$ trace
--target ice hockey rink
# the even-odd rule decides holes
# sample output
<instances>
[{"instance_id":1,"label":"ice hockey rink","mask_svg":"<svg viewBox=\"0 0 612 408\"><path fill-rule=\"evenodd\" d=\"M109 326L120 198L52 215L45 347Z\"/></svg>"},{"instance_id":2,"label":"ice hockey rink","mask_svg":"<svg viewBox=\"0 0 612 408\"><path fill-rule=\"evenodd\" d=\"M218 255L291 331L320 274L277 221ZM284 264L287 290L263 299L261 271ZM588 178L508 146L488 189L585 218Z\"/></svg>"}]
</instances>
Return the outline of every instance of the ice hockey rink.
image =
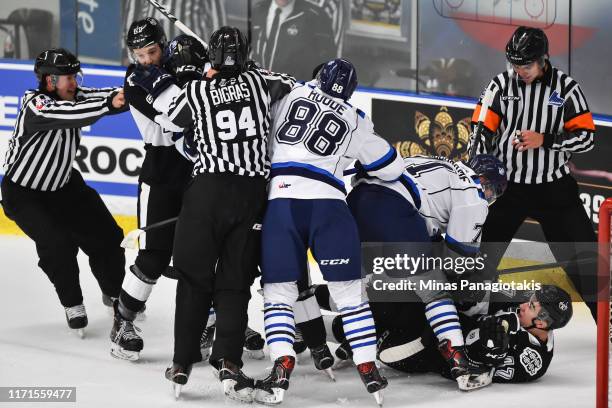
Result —
<instances>
[{"instance_id":1,"label":"ice hockey rink","mask_svg":"<svg viewBox=\"0 0 612 408\"><path fill-rule=\"evenodd\" d=\"M63 310L48 279L37 266L34 243L26 237L0 235L0 260L2 264L0 276L0 384L5 387L44 386L76 387L77 403L55 403L51 406L114 407L203 407L243 405L232 401L225 402L219 382L213 376L207 362L196 365L178 401L174 399L170 383L162 375L172 357L175 282L161 277L148 302L145 321L136 322L146 343L140 360L132 363L111 358L109 336L112 320L109 310L102 304L100 291L89 269L86 257L80 254L81 280L89 322L85 339L80 339L67 328ZM382 366L384 374L390 381L385 393L385 407L546 407L592 407L595 403L595 363L596 327L583 304L574 303L574 316L566 328L555 332L555 354L547 374L538 381L528 384L497 384L469 393L459 392L455 383L433 374L421 375L407 375ZM335 371L337 381L333 383L313 366L310 358L304 357L292 375L290 388L283 403L284 407L376 407L375 401L365 390L354 368L349 367ZM256 281L249 310L250 326L261 332L263 322L262 299L254 290L259 286ZM268 358L260 361L245 359L244 373L256 378L264 378L272 366ZM41 403L0 403L0 406L39 407ZM133 259L136 251L127 251L128 265Z\"/></svg>"}]
</instances>

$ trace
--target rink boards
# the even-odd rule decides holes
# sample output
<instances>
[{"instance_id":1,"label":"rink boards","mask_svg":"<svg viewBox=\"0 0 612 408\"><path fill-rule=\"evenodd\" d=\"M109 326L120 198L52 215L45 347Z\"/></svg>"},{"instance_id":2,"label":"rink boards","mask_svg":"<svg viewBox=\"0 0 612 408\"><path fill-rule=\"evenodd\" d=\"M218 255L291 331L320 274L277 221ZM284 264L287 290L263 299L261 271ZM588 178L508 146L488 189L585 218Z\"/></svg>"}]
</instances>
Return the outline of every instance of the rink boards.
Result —
<instances>
[{"instance_id":1,"label":"rink boards","mask_svg":"<svg viewBox=\"0 0 612 408\"><path fill-rule=\"evenodd\" d=\"M74 167L80 171L87 183L100 193L111 211L118 219L125 231L134 228L135 224L137 185L137 177L144 155L142 140L130 113L124 113L103 118L92 126L83 129L83 136ZM23 93L27 89L37 87L31 61L0 60L0 151L3 162L19 109ZM359 89L351 100L352 104L372 116L372 106L383 101L393 101L402 102L409 106L432 106L450 110L457 109L467 112L473 110L474 100L445 97L427 97L407 93L369 89ZM121 67L107 67L84 65L84 85L92 87L122 86L125 70ZM0 212L0 234L19 234L22 232ZM589 193L582 200L594 203L593 213L598 210L597 201L607 193ZM612 134L612 122L602 119L596 121L598 128L605 127ZM4 170L0 168L0 177L4 175ZM599 137L596 145L605 139ZM388 140L393 137L383 134ZM375 123L380 119L374 118Z\"/></svg>"}]
</instances>

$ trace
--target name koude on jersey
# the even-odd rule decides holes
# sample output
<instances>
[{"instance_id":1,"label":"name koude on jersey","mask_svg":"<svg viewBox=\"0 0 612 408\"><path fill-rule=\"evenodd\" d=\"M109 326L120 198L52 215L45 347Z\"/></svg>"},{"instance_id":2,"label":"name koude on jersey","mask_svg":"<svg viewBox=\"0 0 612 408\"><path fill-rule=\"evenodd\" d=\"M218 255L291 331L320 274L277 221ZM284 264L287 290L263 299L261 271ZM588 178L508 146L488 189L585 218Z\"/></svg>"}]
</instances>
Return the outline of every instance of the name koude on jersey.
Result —
<instances>
[{"instance_id":1,"label":"name koude on jersey","mask_svg":"<svg viewBox=\"0 0 612 408\"><path fill-rule=\"evenodd\" d=\"M273 106L272 112L273 122L270 152L272 166L269 198L326 199L346 199L346 189L343 179L344 170L357 160L368 174L386 180L395 180L401 175L403 164L395 149L375 133L373 123L364 113L343 100L326 95L316 85L315 81L302 84L296 84L288 95Z\"/></svg>"}]
</instances>

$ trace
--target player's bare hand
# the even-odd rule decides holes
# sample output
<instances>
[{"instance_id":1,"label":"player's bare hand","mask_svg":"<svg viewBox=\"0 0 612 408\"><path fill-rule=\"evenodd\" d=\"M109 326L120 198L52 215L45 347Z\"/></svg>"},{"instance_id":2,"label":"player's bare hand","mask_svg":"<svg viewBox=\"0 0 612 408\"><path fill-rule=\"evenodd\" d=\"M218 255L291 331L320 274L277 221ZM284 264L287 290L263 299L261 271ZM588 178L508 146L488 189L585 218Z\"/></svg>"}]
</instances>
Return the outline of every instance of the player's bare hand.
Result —
<instances>
[{"instance_id":1,"label":"player's bare hand","mask_svg":"<svg viewBox=\"0 0 612 408\"><path fill-rule=\"evenodd\" d=\"M536 149L543 145L544 139L544 134L529 130L523 130L515 132L515 136L512 141L513 147L519 151L524 151L528 149Z\"/></svg>"},{"instance_id":2,"label":"player's bare hand","mask_svg":"<svg viewBox=\"0 0 612 408\"><path fill-rule=\"evenodd\" d=\"M125 99L124 92L123 88L120 88L116 94L114 96L112 100L112 104L113 108L118 109L122 108L125 104Z\"/></svg>"}]
</instances>

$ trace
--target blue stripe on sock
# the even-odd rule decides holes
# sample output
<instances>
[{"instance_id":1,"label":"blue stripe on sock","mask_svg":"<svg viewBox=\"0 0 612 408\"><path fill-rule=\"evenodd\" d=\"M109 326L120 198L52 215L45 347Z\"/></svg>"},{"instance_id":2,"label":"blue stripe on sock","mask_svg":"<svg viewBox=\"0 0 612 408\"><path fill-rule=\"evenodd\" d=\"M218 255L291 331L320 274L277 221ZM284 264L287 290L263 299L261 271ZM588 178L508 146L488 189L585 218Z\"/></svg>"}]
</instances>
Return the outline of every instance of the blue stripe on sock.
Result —
<instances>
[{"instance_id":1,"label":"blue stripe on sock","mask_svg":"<svg viewBox=\"0 0 612 408\"><path fill-rule=\"evenodd\" d=\"M376 345L377 341L376 340L372 340L367 342L355 344L350 344L351 348L352 349L374 345ZM348 342L350 343L350 341Z\"/></svg>"},{"instance_id":2,"label":"blue stripe on sock","mask_svg":"<svg viewBox=\"0 0 612 408\"><path fill-rule=\"evenodd\" d=\"M365 302L361 304L356 306L346 307L339 310L340 312L349 310L353 310L357 309L366 305L368 305L368 302Z\"/></svg>"},{"instance_id":3,"label":"blue stripe on sock","mask_svg":"<svg viewBox=\"0 0 612 408\"><path fill-rule=\"evenodd\" d=\"M428 306L425 310L425 312L427 312L435 308L446 305L454 305L453 301L451 300L443 300L445 301L440 301L440 302L433 305Z\"/></svg>"},{"instance_id":4,"label":"blue stripe on sock","mask_svg":"<svg viewBox=\"0 0 612 408\"><path fill-rule=\"evenodd\" d=\"M350 324L351 323L368 319L370 319L372 318L372 314L368 313L370 314L368 314L364 316L348 320L344 321L343 319L343 324L346 325Z\"/></svg>"},{"instance_id":5,"label":"blue stripe on sock","mask_svg":"<svg viewBox=\"0 0 612 408\"><path fill-rule=\"evenodd\" d=\"M273 323L275 324L271 324L264 327L265 331L266 331L269 329L277 327L284 327L289 328L295 331L295 327L293 325L285 323Z\"/></svg>"},{"instance_id":6,"label":"blue stripe on sock","mask_svg":"<svg viewBox=\"0 0 612 408\"><path fill-rule=\"evenodd\" d=\"M371 330L375 330L375 326L373 325L371 326L364 327L362 328L356 329L346 332L345 333L345 337L346 337L353 334ZM347 340L348 340L350 341L351 340L347 338Z\"/></svg>"},{"instance_id":7,"label":"blue stripe on sock","mask_svg":"<svg viewBox=\"0 0 612 408\"><path fill-rule=\"evenodd\" d=\"M291 307L290 305L281 303L264 303L264 307L275 306L280 306Z\"/></svg>"},{"instance_id":8,"label":"blue stripe on sock","mask_svg":"<svg viewBox=\"0 0 612 408\"><path fill-rule=\"evenodd\" d=\"M264 320L274 317L289 317L293 319L294 317L294 315L289 313L274 313L270 314L265 314L264 316Z\"/></svg>"},{"instance_id":9,"label":"blue stripe on sock","mask_svg":"<svg viewBox=\"0 0 612 408\"><path fill-rule=\"evenodd\" d=\"M458 325L453 325L455 326L451 326L438 330L439 331L434 331L434 334L437 336L445 332L453 330L457 330L461 331L461 327Z\"/></svg>"},{"instance_id":10,"label":"blue stripe on sock","mask_svg":"<svg viewBox=\"0 0 612 408\"><path fill-rule=\"evenodd\" d=\"M270 345L271 343L278 342L286 342L292 344L295 342L291 339L286 337L279 337L277 338L267 340L267 344Z\"/></svg>"},{"instance_id":11,"label":"blue stripe on sock","mask_svg":"<svg viewBox=\"0 0 612 408\"><path fill-rule=\"evenodd\" d=\"M453 312L447 312L436 315L430 319L427 320L431 323L433 321L442 317L449 316L457 316L458 318L457 312Z\"/></svg>"}]
</instances>

